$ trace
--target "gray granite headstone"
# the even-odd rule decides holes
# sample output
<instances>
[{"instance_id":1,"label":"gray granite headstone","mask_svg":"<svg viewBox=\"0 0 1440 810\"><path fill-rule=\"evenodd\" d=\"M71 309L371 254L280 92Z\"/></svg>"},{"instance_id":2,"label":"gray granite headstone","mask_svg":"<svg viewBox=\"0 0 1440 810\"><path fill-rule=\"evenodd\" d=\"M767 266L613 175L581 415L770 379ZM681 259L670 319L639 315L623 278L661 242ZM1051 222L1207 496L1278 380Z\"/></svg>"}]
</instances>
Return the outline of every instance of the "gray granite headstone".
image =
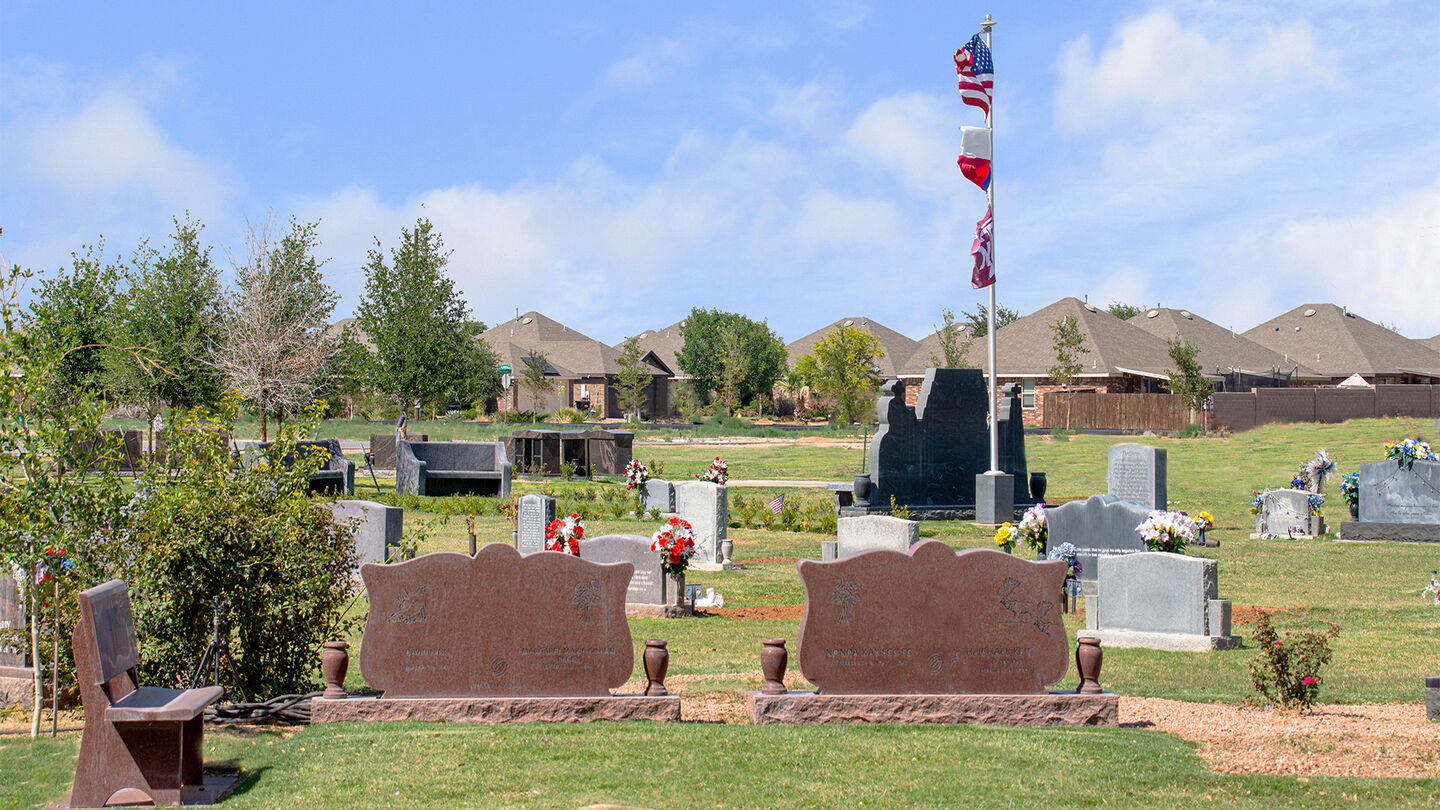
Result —
<instances>
[{"instance_id":1,"label":"gray granite headstone","mask_svg":"<svg viewBox=\"0 0 1440 810\"><path fill-rule=\"evenodd\" d=\"M26 622L20 599L17 581L7 566L0 568L0 630L11 630L23 628ZM0 667L24 667L24 655L18 651L9 651L0 645Z\"/></svg>"},{"instance_id":2,"label":"gray granite headstone","mask_svg":"<svg viewBox=\"0 0 1440 810\"><path fill-rule=\"evenodd\" d=\"M696 537L696 550L692 560L704 564L718 564L722 562L720 544L727 536L728 508L727 487L709 482L697 481L675 484L676 513L690 524Z\"/></svg>"},{"instance_id":3,"label":"gray granite headstone","mask_svg":"<svg viewBox=\"0 0 1440 810\"><path fill-rule=\"evenodd\" d=\"M636 535L607 535L598 537L581 539L579 556L583 559L600 563L630 562L634 568L626 596L626 604L657 605L669 605L675 602L677 582L664 574L659 553L650 551L651 538Z\"/></svg>"},{"instance_id":4,"label":"gray granite headstone","mask_svg":"<svg viewBox=\"0 0 1440 810\"><path fill-rule=\"evenodd\" d=\"M1097 558L1142 552L1147 548L1137 528L1148 516L1150 509L1118 498L1110 493L1045 509L1048 547L1053 549L1065 542L1073 543L1077 550L1077 558L1082 568L1081 580L1095 580L1097 576Z\"/></svg>"},{"instance_id":5,"label":"gray granite headstone","mask_svg":"<svg viewBox=\"0 0 1440 810\"><path fill-rule=\"evenodd\" d=\"M887 515L868 515L839 518L837 525L837 538L836 557L841 558L867 550L884 549L908 553L911 546L919 542L918 522Z\"/></svg>"},{"instance_id":6,"label":"gray granite headstone","mask_svg":"<svg viewBox=\"0 0 1440 810\"><path fill-rule=\"evenodd\" d=\"M544 550L546 529L555 518L555 499L541 494L527 494L518 498L518 510L515 547L521 554L528 554Z\"/></svg>"},{"instance_id":7,"label":"gray granite headstone","mask_svg":"<svg viewBox=\"0 0 1440 810\"><path fill-rule=\"evenodd\" d=\"M1216 616L1213 623L1208 620L1212 600L1218 600L1217 564L1215 560L1163 552L1142 552L1118 557L1103 557L1098 560L1098 578L1100 594L1096 629L1209 636L1228 635L1228 628L1222 627L1224 616Z\"/></svg>"},{"instance_id":8,"label":"gray granite headstone","mask_svg":"<svg viewBox=\"0 0 1440 810\"><path fill-rule=\"evenodd\" d=\"M333 505L333 517L338 522L347 522L354 517L359 519L352 533L358 554L357 566L369 562L384 563L403 540L403 509L367 500L340 500Z\"/></svg>"},{"instance_id":9,"label":"gray granite headstone","mask_svg":"<svg viewBox=\"0 0 1440 810\"><path fill-rule=\"evenodd\" d=\"M1360 504L1359 517L1362 522L1425 524L1440 524L1440 462L1418 461L1404 466L1393 460L1361 464L1360 469Z\"/></svg>"},{"instance_id":10,"label":"gray granite headstone","mask_svg":"<svg viewBox=\"0 0 1440 810\"><path fill-rule=\"evenodd\" d=\"M657 479L649 479L644 486L644 496L642 505L645 510L656 510L663 513L672 513L676 512L675 499L675 485L669 481Z\"/></svg>"},{"instance_id":11,"label":"gray granite headstone","mask_svg":"<svg viewBox=\"0 0 1440 810\"><path fill-rule=\"evenodd\" d=\"M1285 538L1295 536L1307 536L1311 533L1308 493L1301 490L1283 489L1281 490L1268 490L1263 493L1261 510L1257 517L1256 534L1263 538Z\"/></svg>"},{"instance_id":12,"label":"gray granite headstone","mask_svg":"<svg viewBox=\"0 0 1440 810\"><path fill-rule=\"evenodd\" d=\"M1109 452L1107 480L1109 493L1121 500L1139 504L1150 509L1167 509L1167 450L1139 444L1127 443L1112 446Z\"/></svg>"}]
</instances>

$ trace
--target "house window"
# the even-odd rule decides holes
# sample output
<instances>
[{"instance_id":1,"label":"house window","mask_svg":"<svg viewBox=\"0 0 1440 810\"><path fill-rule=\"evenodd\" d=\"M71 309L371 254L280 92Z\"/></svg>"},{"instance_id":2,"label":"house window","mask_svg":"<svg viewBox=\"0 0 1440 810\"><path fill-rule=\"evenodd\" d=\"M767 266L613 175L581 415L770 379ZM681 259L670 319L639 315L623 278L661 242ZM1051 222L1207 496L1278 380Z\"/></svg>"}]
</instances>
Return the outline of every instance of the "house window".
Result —
<instances>
[{"instance_id":1,"label":"house window","mask_svg":"<svg viewBox=\"0 0 1440 810\"><path fill-rule=\"evenodd\" d=\"M1027 409L1032 409L1036 407L1035 390L1035 378L1022 379L1022 408Z\"/></svg>"}]
</instances>

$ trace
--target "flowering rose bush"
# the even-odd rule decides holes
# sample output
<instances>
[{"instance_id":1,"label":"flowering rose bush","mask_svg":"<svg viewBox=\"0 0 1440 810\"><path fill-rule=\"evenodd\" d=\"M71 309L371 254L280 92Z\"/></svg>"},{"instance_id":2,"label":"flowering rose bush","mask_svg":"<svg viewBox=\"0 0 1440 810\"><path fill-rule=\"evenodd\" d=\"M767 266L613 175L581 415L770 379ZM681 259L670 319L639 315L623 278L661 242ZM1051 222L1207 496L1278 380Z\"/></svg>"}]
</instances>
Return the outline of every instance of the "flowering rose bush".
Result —
<instances>
[{"instance_id":1,"label":"flowering rose bush","mask_svg":"<svg viewBox=\"0 0 1440 810\"><path fill-rule=\"evenodd\" d=\"M717 456L705 472L696 476L697 479L711 482L723 485L727 483L728 479L728 465Z\"/></svg>"},{"instance_id":2,"label":"flowering rose bush","mask_svg":"<svg viewBox=\"0 0 1440 810\"><path fill-rule=\"evenodd\" d=\"M637 459L632 459L625 468L624 475L627 491L639 487L643 487L649 479L650 475L648 467Z\"/></svg>"},{"instance_id":3,"label":"flowering rose bush","mask_svg":"<svg viewBox=\"0 0 1440 810\"><path fill-rule=\"evenodd\" d=\"M995 531L994 540L998 547L1008 553L1013 551L1016 542L1017 534L1017 530L1015 526L1009 522L1005 522Z\"/></svg>"},{"instance_id":4,"label":"flowering rose bush","mask_svg":"<svg viewBox=\"0 0 1440 810\"><path fill-rule=\"evenodd\" d=\"M1185 546L1194 542L1197 530L1195 522L1183 512L1154 510L1150 512L1147 518L1138 528L1149 549L1155 551L1165 551L1183 554Z\"/></svg>"},{"instance_id":5,"label":"flowering rose bush","mask_svg":"<svg viewBox=\"0 0 1440 810\"><path fill-rule=\"evenodd\" d=\"M1045 552L1048 536L1045 514L1045 503L1036 504L1025 512L1018 527L1018 535L1033 552Z\"/></svg>"},{"instance_id":6,"label":"flowering rose bush","mask_svg":"<svg viewBox=\"0 0 1440 810\"><path fill-rule=\"evenodd\" d=\"M651 551L659 552L661 556L662 568L669 576L676 577L682 575L687 568L689 561L695 550L695 536L691 526L688 522L677 516L671 518L657 531L652 536Z\"/></svg>"},{"instance_id":7,"label":"flowering rose bush","mask_svg":"<svg viewBox=\"0 0 1440 810\"><path fill-rule=\"evenodd\" d=\"M1323 632L1312 631L1286 635L1282 639L1272 625L1268 613L1260 610L1254 637L1259 654L1252 662L1250 671L1255 692L1279 709L1303 712L1315 704L1321 682L1321 668L1332 660L1331 642L1338 633L1338 626L1332 625Z\"/></svg>"},{"instance_id":8,"label":"flowering rose bush","mask_svg":"<svg viewBox=\"0 0 1440 810\"><path fill-rule=\"evenodd\" d=\"M583 538L585 532L585 528L578 513L572 513L562 519L558 518L554 520L547 526L545 537L545 550L565 552L579 556L579 540Z\"/></svg>"}]
</instances>

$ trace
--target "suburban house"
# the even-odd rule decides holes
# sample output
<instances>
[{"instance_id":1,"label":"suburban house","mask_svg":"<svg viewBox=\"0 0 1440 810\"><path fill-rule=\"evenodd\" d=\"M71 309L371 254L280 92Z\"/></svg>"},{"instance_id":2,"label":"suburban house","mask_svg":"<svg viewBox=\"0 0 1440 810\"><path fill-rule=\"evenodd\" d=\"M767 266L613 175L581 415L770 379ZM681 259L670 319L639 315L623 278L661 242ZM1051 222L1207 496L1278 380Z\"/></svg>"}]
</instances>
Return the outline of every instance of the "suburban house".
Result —
<instances>
[{"instance_id":1,"label":"suburban house","mask_svg":"<svg viewBox=\"0 0 1440 810\"><path fill-rule=\"evenodd\" d=\"M790 368L795 367L800 358L812 352L816 343L843 326L866 332L879 340L884 355L876 361L881 378L893 379L898 377L901 368L912 356L919 346L918 342L868 318L862 317L853 317L840 319L786 345Z\"/></svg>"},{"instance_id":2,"label":"suburban house","mask_svg":"<svg viewBox=\"0 0 1440 810\"><path fill-rule=\"evenodd\" d=\"M1135 326L1096 306L1068 296L999 329L996 334L999 385L1020 382L1025 425L1043 424L1045 393L1066 390L1051 378L1050 369L1057 364L1053 326L1069 315L1075 318L1086 352L1078 357L1082 368L1067 390L1106 393L1161 393L1160 383L1166 380L1169 362L1167 341ZM988 350L985 337L977 340L968 355L972 365L988 372Z\"/></svg>"},{"instance_id":3,"label":"suburban house","mask_svg":"<svg viewBox=\"0 0 1440 810\"><path fill-rule=\"evenodd\" d=\"M481 336L497 355L500 363L511 365L512 383L501 397L501 409L537 409L551 412L560 407L571 407L584 411L593 411L601 418L623 418L613 385L620 370L619 351L532 310L493 327ZM669 412L668 390L661 370L651 367L651 381L646 390L645 418ZM525 369L544 355L544 376L551 384L539 397L538 405L534 400L535 395L523 385Z\"/></svg>"},{"instance_id":4,"label":"suburban house","mask_svg":"<svg viewBox=\"0 0 1440 810\"><path fill-rule=\"evenodd\" d=\"M690 377L679 368L677 356L684 344L682 329L687 321L683 319L671 325L660 329L640 332L636 337L642 353L642 359L660 375L655 384L657 390L664 389L658 401L666 404L662 410L646 410L663 418L672 414L677 401L677 386L688 384ZM618 353L624 341L613 347Z\"/></svg>"},{"instance_id":5,"label":"suburban house","mask_svg":"<svg viewBox=\"0 0 1440 810\"><path fill-rule=\"evenodd\" d=\"M1337 384L1357 374L1371 385L1391 383L1440 383L1440 353L1334 304L1305 304L1250 329L1244 336L1316 371L1326 384Z\"/></svg>"},{"instance_id":6,"label":"suburban house","mask_svg":"<svg viewBox=\"0 0 1440 810\"><path fill-rule=\"evenodd\" d=\"M1440 333L1430 338L1418 340L1417 341L1427 348L1440 354Z\"/></svg>"},{"instance_id":7,"label":"suburban house","mask_svg":"<svg viewBox=\"0 0 1440 810\"><path fill-rule=\"evenodd\" d=\"M1306 367L1293 357L1287 357L1235 332L1186 310L1169 308L1153 308L1125 321L1167 342L1178 337L1197 348L1197 360L1208 378L1214 382L1217 391L1246 391L1258 387L1283 387L1294 384L1319 384L1327 381L1324 375Z\"/></svg>"},{"instance_id":8,"label":"suburban house","mask_svg":"<svg viewBox=\"0 0 1440 810\"><path fill-rule=\"evenodd\" d=\"M917 342L915 350L911 354L898 368L896 376L906 383L905 393L907 405L914 406L918 399L919 392L926 370L932 367L943 366L944 360L944 353L939 335L933 331ZM987 350L985 341L976 339L972 341L964 357L963 367L975 368L979 366L980 355ZM961 346L970 339L972 329L967 325L957 325L957 340Z\"/></svg>"}]
</instances>

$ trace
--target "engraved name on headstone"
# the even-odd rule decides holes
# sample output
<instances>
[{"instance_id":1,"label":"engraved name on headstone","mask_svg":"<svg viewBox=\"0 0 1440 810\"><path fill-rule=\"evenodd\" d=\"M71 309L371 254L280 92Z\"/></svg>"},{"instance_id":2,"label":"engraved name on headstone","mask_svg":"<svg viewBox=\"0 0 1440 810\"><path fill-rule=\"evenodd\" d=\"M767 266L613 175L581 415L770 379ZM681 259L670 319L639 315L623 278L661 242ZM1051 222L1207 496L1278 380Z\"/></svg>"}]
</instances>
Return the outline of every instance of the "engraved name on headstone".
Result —
<instances>
[{"instance_id":1,"label":"engraved name on headstone","mask_svg":"<svg viewBox=\"0 0 1440 810\"><path fill-rule=\"evenodd\" d=\"M546 527L555 519L555 499L541 494L528 494L521 496L518 500L516 539L515 548L523 554L544 551Z\"/></svg>"},{"instance_id":2,"label":"engraved name on headstone","mask_svg":"<svg viewBox=\"0 0 1440 810\"><path fill-rule=\"evenodd\" d=\"M1360 468L1360 521L1367 522L1422 524L1440 524L1440 462L1414 460L1413 464L1401 465L1393 459L1362 464Z\"/></svg>"},{"instance_id":3,"label":"engraved name on headstone","mask_svg":"<svg viewBox=\"0 0 1440 810\"><path fill-rule=\"evenodd\" d=\"M1066 674L1069 640L1062 622L1060 595L1067 567L1059 561L1029 561L991 549L971 549L957 553L939 541L923 541L906 553L884 550L867 551L831 562L801 561L797 565L806 591L798 654L801 672L825 694L1039 694Z\"/></svg>"},{"instance_id":4,"label":"engraved name on headstone","mask_svg":"<svg viewBox=\"0 0 1440 810\"><path fill-rule=\"evenodd\" d=\"M0 567L0 630L18 629L25 626L25 617L22 609L17 582L8 567ZM24 667L24 655L18 650L10 650L0 645L0 667Z\"/></svg>"},{"instance_id":5,"label":"engraved name on headstone","mask_svg":"<svg viewBox=\"0 0 1440 810\"><path fill-rule=\"evenodd\" d=\"M483 546L474 557L452 552L431 553L396 565L366 564L360 569L371 601L358 663L366 683L392 697L542 696L605 695L626 682L633 668L633 646L623 604L632 569L628 563L600 564L562 553L520 554L509 546L494 543Z\"/></svg>"},{"instance_id":6,"label":"engraved name on headstone","mask_svg":"<svg viewBox=\"0 0 1440 810\"><path fill-rule=\"evenodd\" d=\"M1163 510L1167 508L1167 451L1145 445L1127 443L1112 446L1109 452L1107 474L1108 492L1121 500L1139 504L1148 508Z\"/></svg>"}]
</instances>

